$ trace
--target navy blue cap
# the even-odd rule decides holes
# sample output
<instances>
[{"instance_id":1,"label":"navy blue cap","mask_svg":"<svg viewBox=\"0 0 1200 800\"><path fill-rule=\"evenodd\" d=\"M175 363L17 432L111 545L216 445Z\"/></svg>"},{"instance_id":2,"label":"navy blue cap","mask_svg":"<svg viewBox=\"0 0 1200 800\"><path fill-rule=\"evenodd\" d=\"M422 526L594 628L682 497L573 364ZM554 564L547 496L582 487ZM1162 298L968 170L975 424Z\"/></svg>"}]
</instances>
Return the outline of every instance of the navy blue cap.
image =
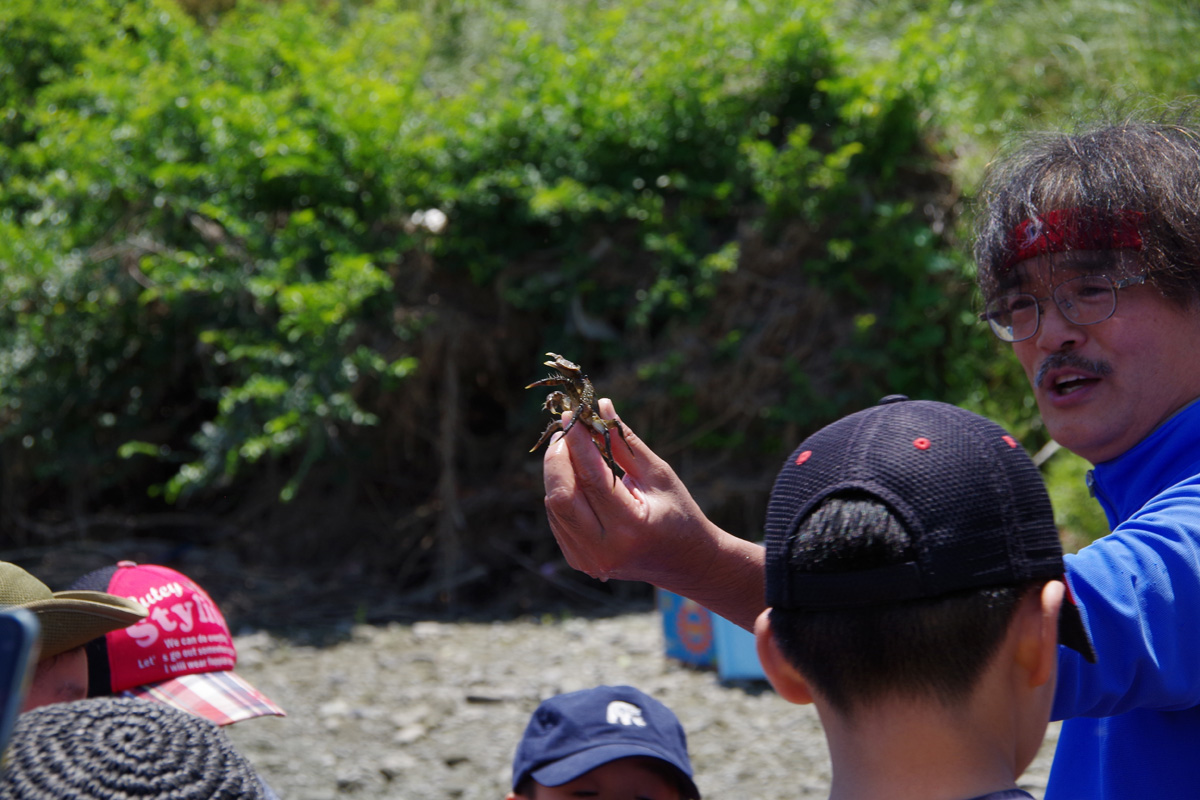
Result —
<instances>
[{"instance_id":1,"label":"navy blue cap","mask_svg":"<svg viewBox=\"0 0 1200 800\"><path fill-rule=\"evenodd\" d=\"M700 799L687 751L686 735L676 715L660 702L631 686L600 686L594 688L558 695L542 702L532 716L514 756L512 785L514 790L529 776L542 786L558 786L573 780L598 767L621 758L643 756L664 761L678 771L685 798Z\"/></svg>"},{"instance_id":2,"label":"navy blue cap","mask_svg":"<svg viewBox=\"0 0 1200 800\"><path fill-rule=\"evenodd\" d=\"M766 604L771 607L801 610L851 608L936 597L963 590L1017 585L1037 579L1061 579L1064 573L1062 550L1049 498L1039 471L1018 442L999 425L954 405L889 396L875 406L840 419L810 436L791 454L779 473L769 502L766 529ZM791 537L801 522L825 499L838 494L866 495L886 505L909 533L915 553L910 561L866 570L834 572L806 572L791 563ZM1067 601L1060 616L1060 641L1094 663L1096 657L1077 608Z\"/></svg>"}]
</instances>

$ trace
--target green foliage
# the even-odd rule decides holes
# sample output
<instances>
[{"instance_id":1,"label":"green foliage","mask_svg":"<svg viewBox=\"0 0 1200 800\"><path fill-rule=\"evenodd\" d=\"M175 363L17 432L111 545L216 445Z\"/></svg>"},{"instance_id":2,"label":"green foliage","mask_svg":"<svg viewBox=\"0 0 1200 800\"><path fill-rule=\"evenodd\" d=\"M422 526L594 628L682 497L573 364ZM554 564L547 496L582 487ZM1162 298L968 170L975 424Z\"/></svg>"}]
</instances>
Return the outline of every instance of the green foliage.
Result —
<instances>
[{"instance_id":1,"label":"green foliage","mask_svg":"<svg viewBox=\"0 0 1200 800\"><path fill-rule=\"evenodd\" d=\"M568 6L556 25L538 27L499 6L474 8L491 26L493 46L453 92L425 78L449 52L422 35L422 16L397 4L241 3L202 26L168 0L84 0L64 6L19 0L3 11L6 127L2 141L5 313L0 335L5 440L24 442L51 475L84 468L101 483L149 456L174 466L150 491L173 502L198 488L231 484L247 465L296 455L281 497L291 498L308 469L349 432L380 422L359 400L370 386L394 386L420 370L419 336L436 316L404 308L401 299L428 259L480 287L495 286L503 303L553 320L578 298L611 329L652 342L667 326L704 318L724 279L739 267L738 219L758 227L768 239L798 222L827 244L806 256L803 269L818 285L873 306L846 361L873 359L884 383L902 390L938 391L918 351L939 342L946 297L926 279L947 257L899 183L915 169L922 131L916 115L936 79L937 52L906 43L908 58L923 67L896 80L882 66L857 72L829 34L822 6L625 3ZM597 272L600 243L641 272L632 287ZM441 22L462 33L461 17L444 11ZM812 418L780 406L768 415ZM512 268L541 257L546 269Z\"/></svg>"},{"instance_id":2,"label":"green foliage","mask_svg":"<svg viewBox=\"0 0 1200 800\"><path fill-rule=\"evenodd\" d=\"M1064 449L1058 449L1045 463L1043 469L1055 511L1056 521L1067 542L1077 547L1106 534L1109 529L1104 512L1087 489L1086 474L1092 466L1083 459Z\"/></svg>"},{"instance_id":3,"label":"green foliage","mask_svg":"<svg viewBox=\"0 0 1200 800\"><path fill-rule=\"evenodd\" d=\"M401 473L422 484L402 501L417 507L435 493L432 462L476 471L463 486L512 472L510 440L532 420L507 387L519 387L534 354L549 348L628 377L628 408L658 422L660 436L761 466L794 436L894 391L962 403L1012 427L1032 449L1046 442L1019 368L976 321L959 188L972 186L996 138L1013 125L1152 91L1195 91L1193 15L1162 2L1106 4L1103 15L1085 0L894 3L794 3L634 0L621 2L226 0L10 0L0 8L0 443L25 481L74 486L93 505L207 499L276 469L279 497L293 499L315 470Z\"/></svg>"},{"instance_id":4,"label":"green foliage","mask_svg":"<svg viewBox=\"0 0 1200 800\"><path fill-rule=\"evenodd\" d=\"M729 14L700 2L666 11L648 2L592 11L568 8L562 34L552 39L521 21L505 22L499 33L494 67L472 88L471 97L497 97L493 109L465 104L453 150L457 163L447 182L446 207L452 209L459 232L443 241L437 253L446 261L466 264L477 282L492 279L516 253L529 252L531 239L560 259L550 292L541 273L509 284L507 299L523 308L549 308L567 301L574 290L588 290L595 264L583 239L601 225L626 236L619 245L648 256L646 266L653 276L628 314L642 328L662 322L665 315L699 311L696 301L711 297L712 277L722 260L706 260L726 246L735 205L755 198L744 149L787 131L801 105L814 98L813 77L830 71L830 45L814 12L770 12L750 9ZM523 237L497 238L495 231L505 228L527 232ZM830 124L836 115L820 110L817 119Z\"/></svg>"},{"instance_id":5,"label":"green foliage","mask_svg":"<svg viewBox=\"0 0 1200 800\"><path fill-rule=\"evenodd\" d=\"M208 34L168 2L109 3L97 0L68 6L20 2L6 7L3 31L29 39L3 53L11 86L6 105L21 124L9 129L0 159L4 165L5 283L3 436L37 444L43 464L70 472L81 457L99 474L109 474L114 445L154 427L160 447L119 448L121 455L195 453L164 486L170 501L191 488L234 479L240 464L297 449L316 459L340 426L368 425L374 418L359 408L350 391L364 379L400 375L399 363L360 343L371 334L393 339L401 333L375 321L393 285L387 270L408 237L404 230L371 230L388 204L389 143L413 98L425 46L413 18L379 4L342 25L314 4L245 6ZM186 395L187 413L160 420L159 409ZM114 433L99 440L90 429L97 418ZM32 71L28 52L42 53L40 69Z\"/></svg>"},{"instance_id":6,"label":"green foliage","mask_svg":"<svg viewBox=\"0 0 1200 800\"><path fill-rule=\"evenodd\" d=\"M968 3L946 0L917 3L859 0L837 5L835 24L847 37L859 43L862 56L886 65L902 64L901 42L913 35L939 40L945 48L939 65L943 75L927 112L935 115L944 132L943 145L957 154L957 175L968 187L974 183L999 142L1015 131L1061 128L1079 117L1139 108L1163 99L1172 100L1200 94L1193 46L1200 29L1200 18L1191 4L1159 0L992 0Z\"/></svg>"}]
</instances>

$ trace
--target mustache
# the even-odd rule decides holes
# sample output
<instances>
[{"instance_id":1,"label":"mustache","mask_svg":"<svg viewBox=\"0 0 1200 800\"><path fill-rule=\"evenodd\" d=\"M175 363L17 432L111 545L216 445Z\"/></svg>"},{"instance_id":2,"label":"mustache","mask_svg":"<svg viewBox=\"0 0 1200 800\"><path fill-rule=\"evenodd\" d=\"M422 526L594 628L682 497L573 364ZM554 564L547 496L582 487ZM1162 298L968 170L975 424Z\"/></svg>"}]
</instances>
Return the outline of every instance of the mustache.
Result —
<instances>
[{"instance_id":1,"label":"mustache","mask_svg":"<svg viewBox=\"0 0 1200 800\"><path fill-rule=\"evenodd\" d=\"M1039 366L1035 374L1034 385L1040 388L1046 375L1049 371L1061 368L1073 368L1102 377L1111 374L1113 370L1110 363L1106 361L1089 359L1072 352L1056 352L1047 357Z\"/></svg>"}]
</instances>

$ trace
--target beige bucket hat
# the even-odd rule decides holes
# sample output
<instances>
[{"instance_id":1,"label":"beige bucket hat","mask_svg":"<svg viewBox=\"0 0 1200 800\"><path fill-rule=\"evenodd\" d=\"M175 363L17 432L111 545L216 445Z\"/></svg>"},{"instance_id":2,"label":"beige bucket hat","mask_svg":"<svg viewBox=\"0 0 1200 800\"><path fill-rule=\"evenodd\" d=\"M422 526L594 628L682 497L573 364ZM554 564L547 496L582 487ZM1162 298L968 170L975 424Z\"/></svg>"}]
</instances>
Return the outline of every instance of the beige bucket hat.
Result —
<instances>
[{"instance_id":1,"label":"beige bucket hat","mask_svg":"<svg viewBox=\"0 0 1200 800\"><path fill-rule=\"evenodd\" d=\"M119 596L97 591L67 591L53 592L44 584L21 567L8 562L0 562L0 608L23 607L36 615L41 627L39 660L45 659L73 649L109 632L127 627L147 617L148 611L138 603Z\"/></svg>"}]
</instances>

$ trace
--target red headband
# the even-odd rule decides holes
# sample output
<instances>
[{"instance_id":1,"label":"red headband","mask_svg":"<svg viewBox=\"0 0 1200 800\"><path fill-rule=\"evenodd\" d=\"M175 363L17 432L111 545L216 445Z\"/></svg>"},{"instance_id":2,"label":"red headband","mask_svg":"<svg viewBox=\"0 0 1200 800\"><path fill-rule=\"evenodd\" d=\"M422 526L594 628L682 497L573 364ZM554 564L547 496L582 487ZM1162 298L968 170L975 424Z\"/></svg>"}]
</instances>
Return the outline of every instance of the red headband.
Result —
<instances>
[{"instance_id":1,"label":"red headband","mask_svg":"<svg viewBox=\"0 0 1200 800\"><path fill-rule=\"evenodd\" d=\"M1000 268L1005 272L1018 262L1038 255L1076 250L1096 250L1141 249L1143 242L1138 225L1145 214L1136 211L1120 210L1109 212L1086 208L1065 208L1051 211L1039 216L1024 220L1013 228L1009 235L1009 255Z\"/></svg>"}]
</instances>

